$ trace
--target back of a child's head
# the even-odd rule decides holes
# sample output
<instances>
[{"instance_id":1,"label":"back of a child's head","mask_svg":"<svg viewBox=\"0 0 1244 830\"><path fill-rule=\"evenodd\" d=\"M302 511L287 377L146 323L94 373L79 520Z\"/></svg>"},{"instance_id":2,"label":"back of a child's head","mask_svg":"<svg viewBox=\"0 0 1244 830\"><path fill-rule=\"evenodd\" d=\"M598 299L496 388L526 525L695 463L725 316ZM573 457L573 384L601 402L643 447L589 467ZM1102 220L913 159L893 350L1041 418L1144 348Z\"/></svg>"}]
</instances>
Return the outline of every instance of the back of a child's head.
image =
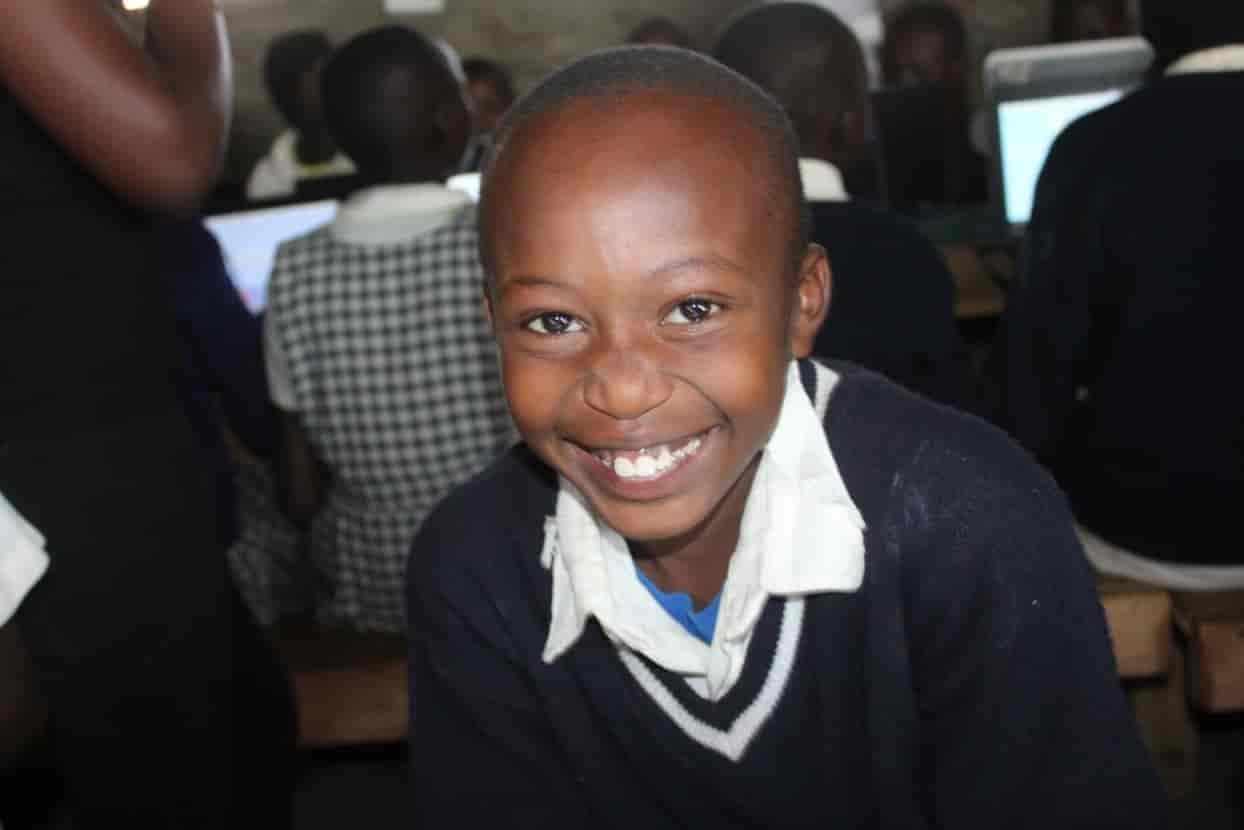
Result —
<instances>
[{"instance_id":1,"label":"back of a child's head","mask_svg":"<svg viewBox=\"0 0 1244 830\"><path fill-rule=\"evenodd\" d=\"M1051 10L1050 40L1060 43L1116 37L1126 35L1132 26L1131 13L1131 2L1127 0L1054 0Z\"/></svg>"},{"instance_id":2,"label":"back of a child's head","mask_svg":"<svg viewBox=\"0 0 1244 830\"><path fill-rule=\"evenodd\" d=\"M1157 54L1157 65L1162 68L1188 53L1217 46L1244 42L1244 4L1238 0L1203 0L1197 3L1177 3L1172 0L1141 0L1140 6L1142 34L1153 46Z\"/></svg>"},{"instance_id":3,"label":"back of a child's head","mask_svg":"<svg viewBox=\"0 0 1244 830\"><path fill-rule=\"evenodd\" d=\"M324 67L321 80L326 122L340 146L354 161L365 180L380 181L403 178L443 179L453 172L469 136L469 123L461 88L437 45L410 27L389 25L363 32L339 48Z\"/></svg>"},{"instance_id":4,"label":"back of a child's head","mask_svg":"<svg viewBox=\"0 0 1244 830\"><path fill-rule=\"evenodd\" d=\"M300 127L308 115L304 99L304 78L308 72L315 71L332 53L332 45L326 34L319 30L308 29L288 32L277 37L269 44L264 61L264 77L266 88L275 107L288 122L296 127Z\"/></svg>"},{"instance_id":5,"label":"back of a child's head","mask_svg":"<svg viewBox=\"0 0 1244 830\"><path fill-rule=\"evenodd\" d=\"M862 48L852 31L831 12L817 5L793 2L764 5L743 13L724 29L713 50L713 57L761 87L778 101L788 113L803 146L810 149L821 142L828 127L831 132L847 118L853 116L868 120L867 69Z\"/></svg>"}]
</instances>

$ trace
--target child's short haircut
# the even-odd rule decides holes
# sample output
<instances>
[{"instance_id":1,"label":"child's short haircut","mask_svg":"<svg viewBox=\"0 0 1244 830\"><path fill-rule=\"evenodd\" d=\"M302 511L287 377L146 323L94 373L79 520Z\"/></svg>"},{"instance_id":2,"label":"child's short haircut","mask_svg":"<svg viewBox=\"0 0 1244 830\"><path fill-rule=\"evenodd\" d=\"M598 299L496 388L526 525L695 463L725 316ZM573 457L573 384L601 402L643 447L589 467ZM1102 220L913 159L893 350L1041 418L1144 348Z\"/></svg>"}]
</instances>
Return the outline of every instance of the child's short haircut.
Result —
<instances>
[{"instance_id":1,"label":"child's short haircut","mask_svg":"<svg viewBox=\"0 0 1244 830\"><path fill-rule=\"evenodd\" d=\"M735 18L720 36L713 50L714 57L771 93L785 109L801 142L808 143L830 123L838 124L846 114L867 106L868 73L863 49L851 29L830 11L809 3L778 3L752 9Z\"/></svg>"},{"instance_id":2,"label":"child's short haircut","mask_svg":"<svg viewBox=\"0 0 1244 830\"><path fill-rule=\"evenodd\" d=\"M662 46L626 46L596 52L549 77L517 102L500 124L485 164L480 209L481 260L488 271L492 272L489 246L493 196L488 173L504 155L511 140L528 124L578 101L614 102L627 94L660 91L678 93L719 103L738 112L763 140L770 161L769 182L778 206L785 204L790 218L792 261L797 262L808 246L809 222L798 166L798 140L783 107L759 87L737 73L708 58L687 50Z\"/></svg>"},{"instance_id":3,"label":"child's short haircut","mask_svg":"<svg viewBox=\"0 0 1244 830\"><path fill-rule=\"evenodd\" d=\"M326 122L339 145L365 175L384 180L403 154L424 149L412 140L429 132L438 106L447 94L457 94L458 82L437 46L412 28L392 24L364 32L341 46L324 68L321 82Z\"/></svg>"}]
</instances>

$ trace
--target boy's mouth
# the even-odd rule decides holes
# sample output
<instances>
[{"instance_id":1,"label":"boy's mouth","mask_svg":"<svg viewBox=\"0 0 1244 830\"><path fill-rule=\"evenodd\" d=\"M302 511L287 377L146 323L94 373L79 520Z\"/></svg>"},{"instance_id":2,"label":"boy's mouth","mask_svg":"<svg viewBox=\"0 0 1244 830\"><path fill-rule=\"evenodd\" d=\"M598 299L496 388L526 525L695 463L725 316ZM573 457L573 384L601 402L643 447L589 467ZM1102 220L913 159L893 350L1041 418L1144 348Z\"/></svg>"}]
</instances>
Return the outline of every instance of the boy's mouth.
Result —
<instances>
[{"instance_id":1,"label":"boy's mouth","mask_svg":"<svg viewBox=\"0 0 1244 830\"><path fill-rule=\"evenodd\" d=\"M590 454L622 480L654 480L671 472L697 453L702 446L706 433L702 433L675 444L658 444L636 450L593 450Z\"/></svg>"}]
</instances>

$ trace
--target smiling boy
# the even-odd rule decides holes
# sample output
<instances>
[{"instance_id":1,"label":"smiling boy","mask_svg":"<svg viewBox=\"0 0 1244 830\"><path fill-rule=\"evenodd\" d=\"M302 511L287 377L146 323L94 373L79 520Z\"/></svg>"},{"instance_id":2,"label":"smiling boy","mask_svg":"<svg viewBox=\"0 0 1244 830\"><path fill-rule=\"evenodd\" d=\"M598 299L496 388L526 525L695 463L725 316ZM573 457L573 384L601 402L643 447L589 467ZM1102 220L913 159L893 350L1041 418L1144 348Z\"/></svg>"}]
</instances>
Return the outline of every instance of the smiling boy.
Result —
<instances>
[{"instance_id":1,"label":"smiling boy","mask_svg":"<svg viewBox=\"0 0 1244 830\"><path fill-rule=\"evenodd\" d=\"M552 76L516 106L498 133L480 206L481 250L509 405L525 443L443 503L416 539L409 571L413 750L419 811L426 826L589 827L1146 827L1163 825L1163 798L1117 683L1099 606L1060 495L1029 459L991 428L849 366L826 367L805 360L831 297L826 251L808 243L795 140L779 106L744 79L693 52L633 47L597 53Z\"/></svg>"}]
</instances>

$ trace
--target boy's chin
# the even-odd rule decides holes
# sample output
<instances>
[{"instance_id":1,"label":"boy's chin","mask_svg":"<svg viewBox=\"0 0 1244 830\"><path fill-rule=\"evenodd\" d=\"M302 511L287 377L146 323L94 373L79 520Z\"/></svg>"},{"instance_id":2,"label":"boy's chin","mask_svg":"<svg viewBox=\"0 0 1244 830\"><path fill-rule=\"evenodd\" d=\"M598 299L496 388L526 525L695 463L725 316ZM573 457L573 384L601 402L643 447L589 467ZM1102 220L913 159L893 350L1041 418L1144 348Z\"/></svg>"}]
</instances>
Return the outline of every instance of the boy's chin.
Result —
<instances>
[{"instance_id":1,"label":"boy's chin","mask_svg":"<svg viewBox=\"0 0 1244 830\"><path fill-rule=\"evenodd\" d=\"M589 496L594 510L600 519L630 543L642 546L679 546L680 542L694 536L704 523L711 510L707 508L697 509L697 505L688 504L685 500L675 500L665 504L644 503L628 505L620 505L614 502L598 503Z\"/></svg>"}]
</instances>

